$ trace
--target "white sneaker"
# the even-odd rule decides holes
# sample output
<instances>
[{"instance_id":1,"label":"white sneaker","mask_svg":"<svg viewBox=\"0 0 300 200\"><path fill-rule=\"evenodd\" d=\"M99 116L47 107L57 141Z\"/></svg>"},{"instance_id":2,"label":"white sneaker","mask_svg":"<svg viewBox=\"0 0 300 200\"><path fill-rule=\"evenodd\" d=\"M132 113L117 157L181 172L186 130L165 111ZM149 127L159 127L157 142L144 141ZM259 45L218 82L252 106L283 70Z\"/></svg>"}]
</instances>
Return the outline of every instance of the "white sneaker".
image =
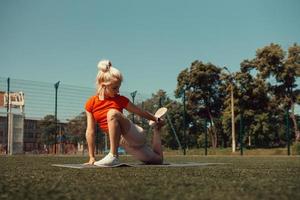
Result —
<instances>
[{"instance_id":1,"label":"white sneaker","mask_svg":"<svg viewBox=\"0 0 300 200\"><path fill-rule=\"evenodd\" d=\"M105 157L98 161L94 162L94 165L101 166L112 166L120 164L119 159L115 156L112 154L110 153L105 156Z\"/></svg>"}]
</instances>

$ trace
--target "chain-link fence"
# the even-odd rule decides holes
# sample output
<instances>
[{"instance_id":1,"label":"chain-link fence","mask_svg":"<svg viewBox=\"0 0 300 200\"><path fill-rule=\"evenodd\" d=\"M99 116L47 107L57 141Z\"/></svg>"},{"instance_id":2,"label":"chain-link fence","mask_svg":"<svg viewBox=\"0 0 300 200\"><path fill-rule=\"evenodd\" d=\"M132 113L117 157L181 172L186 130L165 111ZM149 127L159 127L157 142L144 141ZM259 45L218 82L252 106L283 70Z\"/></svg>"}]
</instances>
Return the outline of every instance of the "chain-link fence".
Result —
<instances>
[{"instance_id":1,"label":"chain-link fence","mask_svg":"<svg viewBox=\"0 0 300 200\"><path fill-rule=\"evenodd\" d=\"M0 77L0 153L10 153L22 151L26 153L82 153L86 148L85 134L86 122L84 106L88 98L96 93L94 88L80 87L59 82L48 83ZM249 111L245 111L243 116L236 111L234 120L235 128L235 134L231 130L232 119L229 111L224 110L223 115L218 118L212 118L207 113L207 109L197 105L186 98L180 99L175 99L172 94L167 93L162 90L152 94L144 94L138 91L121 91L121 93L141 108L154 113L160 106L166 106L169 110L166 119L166 125L162 134L163 144L166 149L177 150L185 155L187 151L202 155L215 154L216 149L228 152L224 154L231 154L232 136L235 136L236 145L235 154L242 154L251 149L277 147L290 154L292 145L295 140L295 123L299 128L300 117L296 114L292 120L290 111L283 112L273 116L277 123L266 125L269 113L259 115L257 118L249 117ZM96 154L107 150L108 140L97 126L96 139ZM141 126L147 131L151 130L146 120L125 111L125 115L133 121ZM250 129L262 128L251 133ZM21 145L20 138L24 138ZM10 98L6 95L10 93Z\"/></svg>"},{"instance_id":2,"label":"chain-link fence","mask_svg":"<svg viewBox=\"0 0 300 200\"><path fill-rule=\"evenodd\" d=\"M24 124L22 131L24 140L22 148L25 152L36 153L43 153L72 152L76 153L78 149L83 151L85 147L84 140L85 128L85 109L84 107L87 100L90 96L95 95L95 88L90 88L64 84L63 82L57 82L49 83L0 77L0 147L2 153L9 153L9 147L10 125L13 133L12 136L17 134L16 129L17 123L9 122L8 112L13 116L22 116ZM152 95L147 95L136 92L133 97L133 93L125 91L121 94L138 104ZM107 143L97 126L97 134L96 147L97 152L101 152L107 148ZM51 132L55 132L56 141L53 137ZM21 151L10 150L16 153ZM10 98L6 95L10 93ZM17 146L16 142L13 146Z\"/></svg>"}]
</instances>

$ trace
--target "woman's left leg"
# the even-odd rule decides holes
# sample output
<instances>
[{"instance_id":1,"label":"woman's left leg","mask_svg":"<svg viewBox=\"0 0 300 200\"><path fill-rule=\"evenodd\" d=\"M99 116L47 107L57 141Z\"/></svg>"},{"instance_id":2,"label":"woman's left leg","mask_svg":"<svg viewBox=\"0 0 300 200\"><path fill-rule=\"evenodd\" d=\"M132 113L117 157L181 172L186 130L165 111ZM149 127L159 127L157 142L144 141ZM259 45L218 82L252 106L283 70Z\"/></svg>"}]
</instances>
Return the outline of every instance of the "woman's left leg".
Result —
<instances>
[{"instance_id":1,"label":"woman's left leg","mask_svg":"<svg viewBox=\"0 0 300 200\"><path fill-rule=\"evenodd\" d=\"M162 164L163 162L163 155L161 143L160 133L160 129L155 129L152 142L152 148L147 145L146 142L146 137L144 132L142 128L135 124L134 125L131 121L131 127L129 131L121 136L120 146L124 147L127 153L131 154L132 155L137 159L145 163L150 164Z\"/></svg>"}]
</instances>

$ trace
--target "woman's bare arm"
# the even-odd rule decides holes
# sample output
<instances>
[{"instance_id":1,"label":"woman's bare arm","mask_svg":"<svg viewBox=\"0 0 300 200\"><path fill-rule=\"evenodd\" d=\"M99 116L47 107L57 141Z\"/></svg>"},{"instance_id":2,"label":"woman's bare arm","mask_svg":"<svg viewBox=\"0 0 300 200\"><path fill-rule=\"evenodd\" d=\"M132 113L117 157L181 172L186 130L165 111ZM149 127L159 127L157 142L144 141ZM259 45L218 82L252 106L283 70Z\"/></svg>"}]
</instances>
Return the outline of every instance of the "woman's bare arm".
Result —
<instances>
[{"instance_id":1,"label":"woman's bare arm","mask_svg":"<svg viewBox=\"0 0 300 200\"><path fill-rule=\"evenodd\" d=\"M89 161L88 163L85 164L94 164L95 160L95 156L94 152L95 146L95 123L93 115L89 112L86 111L87 119L86 137L87 143L88 145Z\"/></svg>"},{"instance_id":2,"label":"woman's bare arm","mask_svg":"<svg viewBox=\"0 0 300 200\"><path fill-rule=\"evenodd\" d=\"M126 110L127 110L132 113L134 113L140 116L149 120L156 121L157 121L157 118L152 114L146 111L144 111L138 107L134 105L134 104L129 101L128 106L127 104Z\"/></svg>"}]
</instances>

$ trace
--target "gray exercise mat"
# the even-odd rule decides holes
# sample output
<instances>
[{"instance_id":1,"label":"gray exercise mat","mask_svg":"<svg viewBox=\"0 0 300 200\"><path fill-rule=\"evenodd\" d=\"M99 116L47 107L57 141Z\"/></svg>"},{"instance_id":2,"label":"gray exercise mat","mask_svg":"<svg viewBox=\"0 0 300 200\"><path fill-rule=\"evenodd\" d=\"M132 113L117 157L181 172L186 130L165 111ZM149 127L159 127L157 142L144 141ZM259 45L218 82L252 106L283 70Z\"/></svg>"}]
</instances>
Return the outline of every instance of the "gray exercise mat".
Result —
<instances>
[{"instance_id":1,"label":"gray exercise mat","mask_svg":"<svg viewBox=\"0 0 300 200\"><path fill-rule=\"evenodd\" d=\"M75 164L53 164L51 165L57 167L72 168L78 169L95 168L107 168L126 167L201 167L215 165L221 165L226 163L202 163L190 162L188 163L166 163L158 165L152 165L137 163L121 163L117 165L111 166L99 166L93 165Z\"/></svg>"}]
</instances>

